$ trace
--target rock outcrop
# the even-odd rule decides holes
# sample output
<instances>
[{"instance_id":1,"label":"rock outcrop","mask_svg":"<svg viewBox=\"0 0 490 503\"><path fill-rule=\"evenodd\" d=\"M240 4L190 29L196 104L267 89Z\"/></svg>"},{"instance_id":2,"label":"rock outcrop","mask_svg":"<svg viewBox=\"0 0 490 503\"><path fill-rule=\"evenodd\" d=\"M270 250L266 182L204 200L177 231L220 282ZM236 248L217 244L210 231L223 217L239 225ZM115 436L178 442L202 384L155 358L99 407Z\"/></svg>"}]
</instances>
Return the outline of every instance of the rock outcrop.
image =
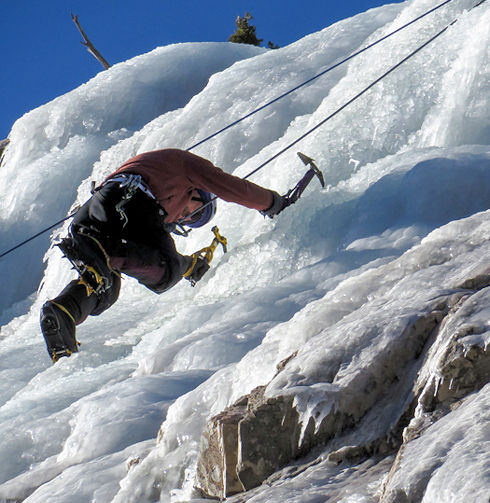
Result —
<instances>
[{"instance_id":1,"label":"rock outcrop","mask_svg":"<svg viewBox=\"0 0 490 503\"><path fill-rule=\"evenodd\" d=\"M397 455L383 490L382 503L416 502L427 483L427 473L409 490L399 482L404 477L397 477L407 444L422 435L424 430L456 407L464 397L481 388L490 380L490 353L477 335L486 328L471 322L472 295L490 295L490 275L484 274L467 281L452 293L424 307L426 311L406 313L398 321L399 333L392 333L389 340L373 357L365 356L357 374L339 378L341 365L335 375L315 376L316 381L305 383L304 389L277 391L270 384L258 388L209 421L203 433L195 486L204 497L223 498L257 487L272 474L321 445L327 449L329 462L338 463L348 460L361 461L373 456ZM317 394L323 392L326 412L304 416L297 404L313 390ZM387 430L376 426L376 413L395 419ZM296 359L294 353L287 361L280 364L275 380ZM349 438L364 439L356 445L349 442ZM365 432L350 437L353 430ZM381 324L369 330L383 330ZM324 368L332 368L332 360Z\"/></svg>"},{"instance_id":2,"label":"rock outcrop","mask_svg":"<svg viewBox=\"0 0 490 503\"><path fill-rule=\"evenodd\" d=\"M10 141L8 138L6 139L0 140L0 165L2 160L2 159L5 148L7 147Z\"/></svg>"},{"instance_id":3,"label":"rock outcrop","mask_svg":"<svg viewBox=\"0 0 490 503\"><path fill-rule=\"evenodd\" d=\"M261 484L263 480L297 456L300 433L299 416L293 405L293 398L268 398L264 396L265 387L260 387L212 419L208 424L202 437L200 459L198 466L198 487L205 496L226 497L255 487Z\"/></svg>"},{"instance_id":4,"label":"rock outcrop","mask_svg":"<svg viewBox=\"0 0 490 503\"><path fill-rule=\"evenodd\" d=\"M439 344L435 343L428 358L428 365L433 368L429 376L422 376L415 385L415 391L417 398L417 408L410 422L403 432L403 441L389 475L385 483L380 503L414 503L421 500L434 470L441 464L441 459L434 456L430 459L420 461L421 467L417 476L407 483L405 472L407 460L414 457L411 451L417 449L416 441L421 438L426 430L434 425L448 413L457 409L461 404L463 399L472 393L481 389L490 381L490 348L484 344L479 336L488 327L471 323L459 324L454 322L461 316L471 319L472 303L472 296L468 295L462 298L457 307L440 330L442 336ZM487 288L477 295L485 295L490 300L490 288ZM483 284L490 283L488 276ZM459 330L455 330L455 326L460 326Z\"/></svg>"}]
</instances>

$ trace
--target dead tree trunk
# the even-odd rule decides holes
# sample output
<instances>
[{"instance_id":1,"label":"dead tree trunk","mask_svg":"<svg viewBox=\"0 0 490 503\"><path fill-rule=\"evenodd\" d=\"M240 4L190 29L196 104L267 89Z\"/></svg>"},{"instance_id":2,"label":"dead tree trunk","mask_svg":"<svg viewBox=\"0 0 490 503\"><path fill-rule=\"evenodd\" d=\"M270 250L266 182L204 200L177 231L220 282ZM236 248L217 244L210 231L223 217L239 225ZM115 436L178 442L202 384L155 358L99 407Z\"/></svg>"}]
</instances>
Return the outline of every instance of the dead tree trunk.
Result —
<instances>
[{"instance_id":1,"label":"dead tree trunk","mask_svg":"<svg viewBox=\"0 0 490 503\"><path fill-rule=\"evenodd\" d=\"M87 49L102 65L106 69L110 68L110 65L93 45L86 35L80 24L78 20L78 15L71 14L73 20L81 34L84 40L82 43Z\"/></svg>"}]
</instances>

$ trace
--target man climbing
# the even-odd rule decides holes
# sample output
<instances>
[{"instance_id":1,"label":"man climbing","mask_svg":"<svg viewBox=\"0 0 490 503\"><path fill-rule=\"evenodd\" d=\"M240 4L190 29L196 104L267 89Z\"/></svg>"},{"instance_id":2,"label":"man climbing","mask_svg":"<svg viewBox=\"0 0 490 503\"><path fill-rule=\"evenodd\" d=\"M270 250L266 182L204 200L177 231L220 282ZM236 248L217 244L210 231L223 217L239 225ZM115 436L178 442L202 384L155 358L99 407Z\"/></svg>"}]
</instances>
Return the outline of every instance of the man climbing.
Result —
<instances>
[{"instance_id":1,"label":"man climbing","mask_svg":"<svg viewBox=\"0 0 490 503\"><path fill-rule=\"evenodd\" d=\"M59 245L64 253L80 272L80 277L70 282L56 298L46 302L42 308L40 322L48 351L54 362L79 350L74 328L91 315L99 315L118 299L121 273L131 276L155 293L163 293L185 277L193 284L201 279L209 267L208 262L200 257L180 255L170 234L180 226L199 227L209 222L216 212L216 197L254 209L269 217L277 215L287 204L287 197L222 171L207 160L185 151L174 149L166 149L141 154L130 159L104 181L76 214L71 224L69 234Z\"/></svg>"}]
</instances>

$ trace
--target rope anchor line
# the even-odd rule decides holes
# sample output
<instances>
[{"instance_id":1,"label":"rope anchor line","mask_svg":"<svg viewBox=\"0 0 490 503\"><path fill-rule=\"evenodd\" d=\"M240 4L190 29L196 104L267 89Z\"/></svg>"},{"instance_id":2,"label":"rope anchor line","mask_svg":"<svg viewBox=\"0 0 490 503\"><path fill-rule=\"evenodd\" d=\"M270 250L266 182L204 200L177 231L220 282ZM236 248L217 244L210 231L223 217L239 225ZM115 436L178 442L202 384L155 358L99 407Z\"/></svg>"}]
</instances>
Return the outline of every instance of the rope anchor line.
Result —
<instances>
[{"instance_id":1,"label":"rope anchor line","mask_svg":"<svg viewBox=\"0 0 490 503\"><path fill-rule=\"evenodd\" d=\"M344 59L286 92L219 130L188 148L187 150L191 150L199 146L276 102L336 68L399 32L447 4L454 0L446 0L404 25ZM416 49L343 105L327 117L256 168L242 178L246 179L256 173L312 133L355 101L375 85L417 53L445 32L458 19L455 19L427 41ZM4 252L0 254L0 259L12 252L71 218L76 214L76 210L67 216ZM470 9L470 10L483 4L486 0L481 0ZM213 201L209 201L204 207Z\"/></svg>"},{"instance_id":2,"label":"rope anchor line","mask_svg":"<svg viewBox=\"0 0 490 503\"><path fill-rule=\"evenodd\" d=\"M440 36L452 25L458 20L456 18L428 40L418 47L372 82L361 91L325 118L289 144L264 162L245 176L242 179L246 179L253 175L304 139L322 126L358 99L373 87L432 42ZM487 0L481 0L479 3L472 7L472 9L484 3ZM441 6L452 0L448 0L439 6ZM201 206L195 213L202 210ZM205 204L210 204L211 202Z\"/></svg>"}]
</instances>

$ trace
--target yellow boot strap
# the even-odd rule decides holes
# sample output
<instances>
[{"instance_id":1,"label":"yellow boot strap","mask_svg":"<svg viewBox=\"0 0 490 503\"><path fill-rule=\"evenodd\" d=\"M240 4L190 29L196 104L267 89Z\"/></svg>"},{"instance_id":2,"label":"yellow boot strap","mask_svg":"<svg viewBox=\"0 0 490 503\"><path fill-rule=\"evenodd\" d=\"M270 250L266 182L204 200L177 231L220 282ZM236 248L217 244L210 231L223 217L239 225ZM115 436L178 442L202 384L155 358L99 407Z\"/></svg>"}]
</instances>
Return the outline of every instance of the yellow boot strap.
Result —
<instances>
[{"instance_id":1,"label":"yellow boot strap","mask_svg":"<svg viewBox=\"0 0 490 503\"><path fill-rule=\"evenodd\" d=\"M50 302L61 310L66 314L67 314L74 324L76 324L75 320L71 313L62 305L58 303L52 301Z\"/></svg>"},{"instance_id":2,"label":"yellow boot strap","mask_svg":"<svg viewBox=\"0 0 490 503\"><path fill-rule=\"evenodd\" d=\"M76 326L76 322L74 318L70 312L62 305L53 301L49 301L57 307L62 311L69 316L69 317L73 322ZM56 357L53 353L52 357L54 362L58 361ZM75 341L78 346L81 346L81 344L75 337ZM72 354L72 353L69 349L64 350L70 355Z\"/></svg>"}]
</instances>

